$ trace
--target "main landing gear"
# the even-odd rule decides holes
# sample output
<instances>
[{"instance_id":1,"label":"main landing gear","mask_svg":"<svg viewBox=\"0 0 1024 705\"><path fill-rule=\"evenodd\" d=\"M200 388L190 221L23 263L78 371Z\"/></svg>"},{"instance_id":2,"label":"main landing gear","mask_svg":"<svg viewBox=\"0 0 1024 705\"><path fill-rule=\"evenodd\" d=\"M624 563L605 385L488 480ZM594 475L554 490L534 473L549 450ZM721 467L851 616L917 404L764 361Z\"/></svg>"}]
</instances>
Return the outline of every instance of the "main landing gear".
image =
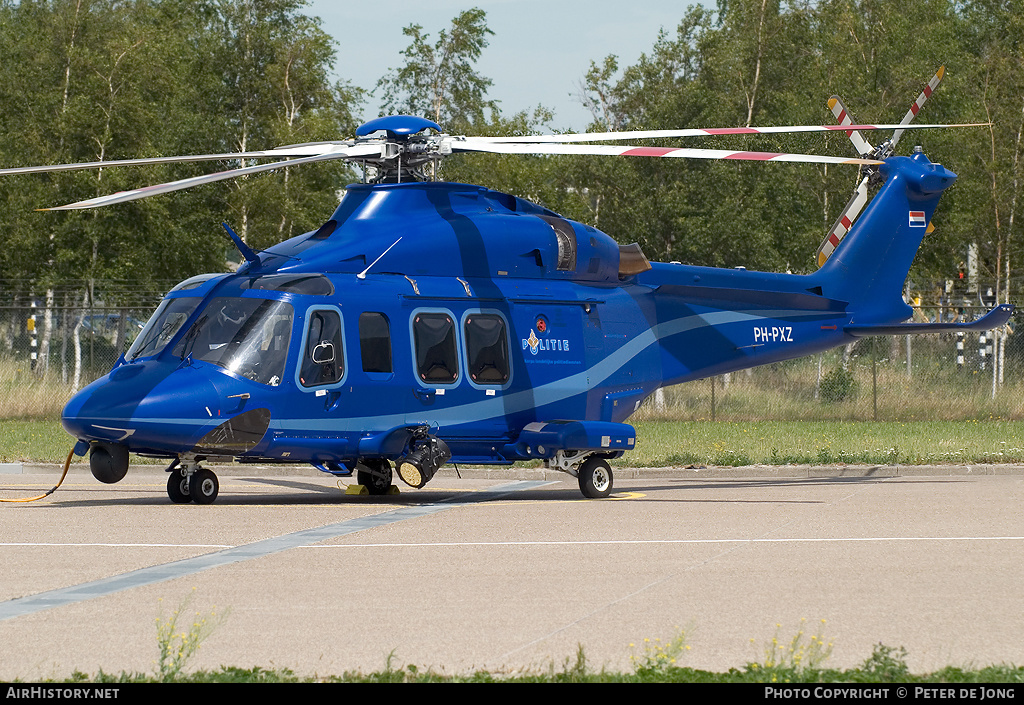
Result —
<instances>
[{"instance_id":1,"label":"main landing gear","mask_svg":"<svg viewBox=\"0 0 1024 705\"><path fill-rule=\"evenodd\" d=\"M610 466L605 458L590 451L558 451L554 458L545 461L546 467L568 473L578 479L580 490L585 497L596 499L608 497L612 493L613 483L613 474Z\"/></svg>"},{"instance_id":2,"label":"main landing gear","mask_svg":"<svg viewBox=\"0 0 1024 705\"><path fill-rule=\"evenodd\" d=\"M197 504L212 504L219 493L219 482L215 474L208 469L200 467L195 459L176 461L168 468L169 474L167 485L168 497L175 503L184 503L193 502Z\"/></svg>"},{"instance_id":3,"label":"main landing gear","mask_svg":"<svg viewBox=\"0 0 1024 705\"><path fill-rule=\"evenodd\" d=\"M374 459L362 459L357 465L357 481L359 485L365 486L370 495L385 495L389 493L392 484L393 472L391 464L387 459L381 458Z\"/></svg>"},{"instance_id":4,"label":"main landing gear","mask_svg":"<svg viewBox=\"0 0 1024 705\"><path fill-rule=\"evenodd\" d=\"M577 475L580 489L584 496L590 498L603 498L610 495L613 485L613 474L610 466L604 458L592 456L588 458L580 465Z\"/></svg>"}]
</instances>

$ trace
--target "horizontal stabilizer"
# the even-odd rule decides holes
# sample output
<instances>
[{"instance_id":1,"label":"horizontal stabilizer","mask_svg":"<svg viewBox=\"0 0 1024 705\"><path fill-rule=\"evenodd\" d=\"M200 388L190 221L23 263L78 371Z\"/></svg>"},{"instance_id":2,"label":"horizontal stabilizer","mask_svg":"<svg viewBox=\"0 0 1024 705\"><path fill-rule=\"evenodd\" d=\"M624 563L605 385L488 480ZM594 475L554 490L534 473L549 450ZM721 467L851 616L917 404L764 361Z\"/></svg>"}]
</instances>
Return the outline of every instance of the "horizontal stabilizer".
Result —
<instances>
[{"instance_id":1,"label":"horizontal stabilizer","mask_svg":"<svg viewBox=\"0 0 1024 705\"><path fill-rule=\"evenodd\" d=\"M994 308L981 318L969 323L909 323L879 326L854 324L845 327L844 331L848 334L858 337L866 337L878 335L900 335L941 333L945 332L986 331L998 328L1006 324L1009 320L1014 310L1013 306L1009 304L1002 304Z\"/></svg>"}]
</instances>

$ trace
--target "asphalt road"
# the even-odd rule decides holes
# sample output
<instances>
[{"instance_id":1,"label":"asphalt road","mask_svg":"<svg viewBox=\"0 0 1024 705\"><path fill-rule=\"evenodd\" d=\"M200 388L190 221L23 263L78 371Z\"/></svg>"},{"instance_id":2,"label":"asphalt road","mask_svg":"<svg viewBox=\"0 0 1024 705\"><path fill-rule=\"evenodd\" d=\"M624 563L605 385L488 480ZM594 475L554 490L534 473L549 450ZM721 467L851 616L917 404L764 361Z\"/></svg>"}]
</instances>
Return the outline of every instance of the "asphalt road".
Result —
<instances>
[{"instance_id":1,"label":"asphalt road","mask_svg":"<svg viewBox=\"0 0 1024 705\"><path fill-rule=\"evenodd\" d=\"M156 468L134 468L119 485L103 486L78 466L57 492L40 502L0 505L0 680L54 678L82 672L153 672L158 658L157 622L181 607L184 630L198 614L214 626L189 667L286 667L305 675L380 670L389 661L450 673L560 669L582 645L589 667L620 670L685 630L687 646L680 663L719 671L760 659L774 636L786 644L802 629L804 643L819 633L833 645L829 665L850 668L868 658L875 643L907 648L910 670L920 673L949 665L1024 664L1024 468L983 466L972 468L815 468L617 472L615 494L607 500L583 500L572 477L530 470L438 476L425 488L382 498L346 495L343 483L313 470L218 469L222 492L213 506L171 505L165 494L165 475ZM27 497L54 486L57 468L28 468L0 474L0 498Z\"/></svg>"}]
</instances>

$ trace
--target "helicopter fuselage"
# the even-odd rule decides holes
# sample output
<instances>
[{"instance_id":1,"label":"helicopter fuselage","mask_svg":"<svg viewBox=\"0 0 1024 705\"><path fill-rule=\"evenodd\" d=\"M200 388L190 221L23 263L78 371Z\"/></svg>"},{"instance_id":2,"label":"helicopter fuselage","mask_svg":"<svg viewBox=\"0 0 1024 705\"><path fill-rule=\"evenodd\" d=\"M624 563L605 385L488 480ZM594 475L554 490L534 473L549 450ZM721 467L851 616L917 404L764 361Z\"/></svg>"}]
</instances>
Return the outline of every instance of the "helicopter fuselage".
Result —
<instances>
[{"instance_id":1,"label":"helicopter fuselage","mask_svg":"<svg viewBox=\"0 0 1024 705\"><path fill-rule=\"evenodd\" d=\"M246 461L311 463L331 473L348 474L357 466L409 458L428 468L423 483L442 462L497 464L540 458L572 473L585 456L615 457L633 448L636 433L624 422L657 388L805 355L888 330L911 315L901 296L901 285L941 193L956 176L920 155L888 161L886 185L825 267L808 276L648 262L637 245L620 247L610 236L521 199L474 186L446 183L351 185L332 218L320 228L256 255L250 249L237 273L195 277L172 289L115 369L74 396L63 412L63 425L78 441L125 459L127 452L186 459L226 456Z\"/></svg>"},{"instance_id":2,"label":"helicopter fuselage","mask_svg":"<svg viewBox=\"0 0 1024 705\"><path fill-rule=\"evenodd\" d=\"M515 448L521 430L539 421L578 420L622 424L657 387L805 354L840 343L846 315L841 304L803 291L803 277L657 263L638 273L620 273L620 248L608 235L503 194L458 184L418 183L352 188L326 227L269 250L265 261L234 274L199 276L170 292L144 332L112 371L79 393L65 409L64 425L76 438L125 444L134 453L173 455L192 451L278 461L347 463L366 456L397 456L405 439L394 431L424 424L449 445L455 462L507 463L544 455ZM416 221L416 201L425 201L433 212L427 227ZM633 440L628 430L618 429L623 444L606 446L611 451L627 450ZM388 223L387 209L395 208L404 215Z\"/></svg>"}]
</instances>

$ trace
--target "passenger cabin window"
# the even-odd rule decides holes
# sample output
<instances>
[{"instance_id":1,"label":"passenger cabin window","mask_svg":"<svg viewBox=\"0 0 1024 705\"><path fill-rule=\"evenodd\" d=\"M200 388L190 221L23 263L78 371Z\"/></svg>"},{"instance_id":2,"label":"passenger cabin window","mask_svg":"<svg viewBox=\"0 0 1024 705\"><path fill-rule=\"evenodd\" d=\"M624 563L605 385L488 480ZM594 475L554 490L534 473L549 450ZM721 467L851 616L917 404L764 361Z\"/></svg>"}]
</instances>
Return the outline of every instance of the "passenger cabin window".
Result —
<instances>
[{"instance_id":1,"label":"passenger cabin window","mask_svg":"<svg viewBox=\"0 0 1024 705\"><path fill-rule=\"evenodd\" d=\"M342 340L341 318L336 310L314 310L309 315L309 321L299 373L300 383L306 387L313 387L334 384L342 379L344 372L344 360Z\"/></svg>"},{"instance_id":2,"label":"passenger cabin window","mask_svg":"<svg viewBox=\"0 0 1024 705\"><path fill-rule=\"evenodd\" d=\"M390 333L388 320L384 314L373 312L366 312L360 315L359 324L360 346L363 370L367 372L392 373L392 353Z\"/></svg>"},{"instance_id":3,"label":"passenger cabin window","mask_svg":"<svg viewBox=\"0 0 1024 705\"><path fill-rule=\"evenodd\" d=\"M458 356L456 344L456 329L451 317L444 313L421 313L415 316L413 323L413 332L417 363L417 372L422 382L430 384L452 384L458 379Z\"/></svg>"},{"instance_id":4,"label":"passenger cabin window","mask_svg":"<svg viewBox=\"0 0 1024 705\"><path fill-rule=\"evenodd\" d=\"M480 385L502 385L508 381L510 372L507 336L505 322L500 316L492 314L473 314L466 318L464 327L468 372L473 382Z\"/></svg>"}]
</instances>

